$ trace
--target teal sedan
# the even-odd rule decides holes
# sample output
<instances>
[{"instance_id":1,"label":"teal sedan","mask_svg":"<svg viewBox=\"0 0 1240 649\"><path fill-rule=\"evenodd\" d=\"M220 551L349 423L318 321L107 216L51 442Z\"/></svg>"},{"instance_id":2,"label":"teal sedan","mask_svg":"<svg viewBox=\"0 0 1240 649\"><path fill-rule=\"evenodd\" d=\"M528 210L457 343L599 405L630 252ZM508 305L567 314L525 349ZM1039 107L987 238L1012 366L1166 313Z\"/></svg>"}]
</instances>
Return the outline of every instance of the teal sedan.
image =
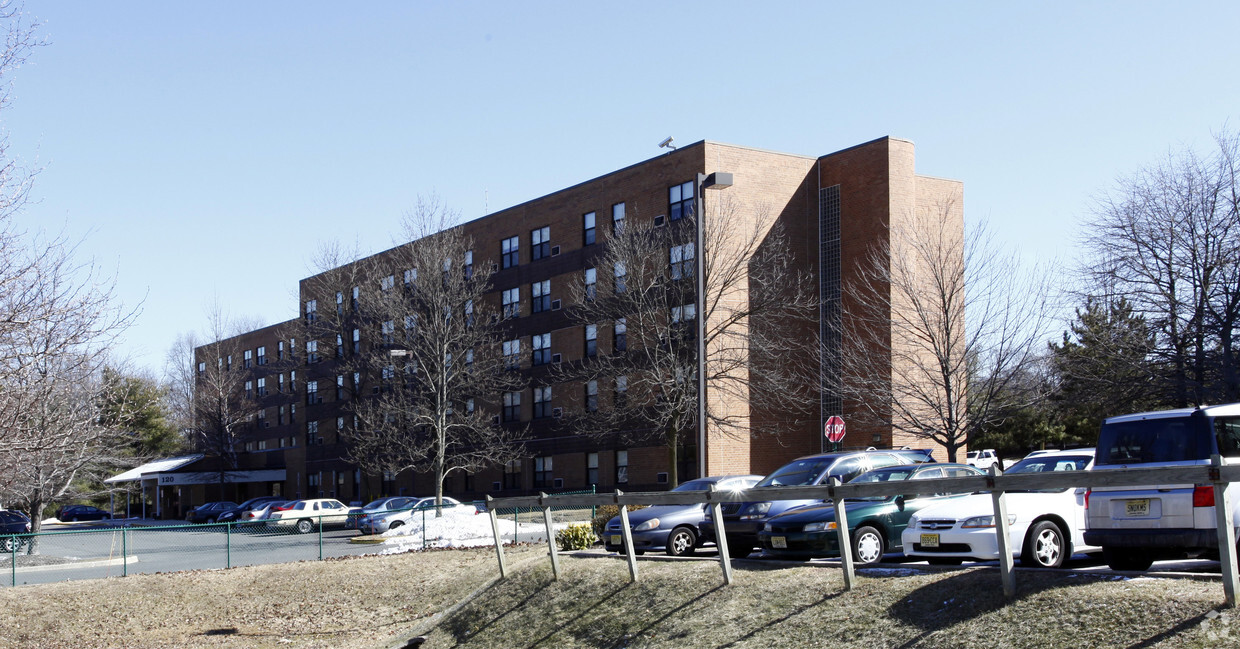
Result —
<instances>
[{"instance_id":1,"label":"teal sedan","mask_svg":"<svg viewBox=\"0 0 1240 649\"><path fill-rule=\"evenodd\" d=\"M922 508L968 494L930 494L912 497L881 497L849 499L845 502L854 559L858 565L878 563L888 551L900 551L901 535L912 515ZM839 555L835 506L827 504L793 509L771 518L758 535L759 542L767 555L802 559ZM982 471L968 465L949 463L933 463L885 467L865 473L853 479L849 484L985 475Z\"/></svg>"}]
</instances>

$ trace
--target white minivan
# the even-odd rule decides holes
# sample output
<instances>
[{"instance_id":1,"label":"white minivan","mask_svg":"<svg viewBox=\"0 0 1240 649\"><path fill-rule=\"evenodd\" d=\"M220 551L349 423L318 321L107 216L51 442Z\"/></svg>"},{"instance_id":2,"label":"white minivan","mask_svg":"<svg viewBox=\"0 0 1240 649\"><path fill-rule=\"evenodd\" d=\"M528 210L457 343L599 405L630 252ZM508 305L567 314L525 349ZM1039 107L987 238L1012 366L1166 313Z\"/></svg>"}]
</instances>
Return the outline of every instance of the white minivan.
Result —
<instances>
[{"instance_id":1,"label":"white minivan","mask_svg":"<svg viewBox=\"0 0 1240 649\"><path fill-rule=\"evenodd\" d=\"M1156 560L1215 554L1218 547L1213 486L1206 484L1158 484L1141 487L1099 487L1091 489L1087 497L1087 520L1086 543L1101 546L1108 565L1115 570L1145 570ZM1101 427L1093 470L1112 470L1136 467L1153 467L1209 465L1213 454L1219 453L1227 463L1240 463L1240 403L1122 415L1106 419ZM1240 489L1233 483L1227 493L1234 513L1239 513Z\"/></svg>"}]
</instances>

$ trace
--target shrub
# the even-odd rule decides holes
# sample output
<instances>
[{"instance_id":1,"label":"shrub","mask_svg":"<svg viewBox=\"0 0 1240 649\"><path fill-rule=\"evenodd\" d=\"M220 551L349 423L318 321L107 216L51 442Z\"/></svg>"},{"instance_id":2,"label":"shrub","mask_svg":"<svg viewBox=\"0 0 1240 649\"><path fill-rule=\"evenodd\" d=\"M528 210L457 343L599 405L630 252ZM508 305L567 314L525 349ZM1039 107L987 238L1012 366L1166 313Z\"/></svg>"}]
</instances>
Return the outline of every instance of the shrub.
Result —
<instances>
[{"instance_id":1,"label":"shrub","mask_svg":"<svg viewBox=\"0 0 1240 649\"><path fill-rule=\"evenodd\" d=\"M591 525L594 532L597 536L602 537L607 523L611 519L619 515L619 505L603 505L596 508L596 514L592 520ZM646 507L645 505L631 505L627 507L630 513Z\"/></svg>"},{"instance_id":2,"label":"shrub","mask_svg":"<svg viewBox=\"0 0 1240 649\"><path fill-rule=\"evenodd\" d=\"M588 549L599 539L591 529L591 526L585 523L577 523L560 530L556 535L556 541L559 548L563 551L568 551Z\"/></svg>"}]
</instances>

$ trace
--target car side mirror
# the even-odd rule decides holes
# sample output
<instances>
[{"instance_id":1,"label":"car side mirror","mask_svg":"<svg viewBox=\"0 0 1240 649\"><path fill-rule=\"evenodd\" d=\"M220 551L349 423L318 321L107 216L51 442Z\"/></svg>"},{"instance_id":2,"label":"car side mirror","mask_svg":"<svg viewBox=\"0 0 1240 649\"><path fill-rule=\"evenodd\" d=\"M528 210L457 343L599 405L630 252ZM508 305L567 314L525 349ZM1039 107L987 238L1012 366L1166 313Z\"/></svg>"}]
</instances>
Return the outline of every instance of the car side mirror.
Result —
<instances>
[{"instance_id":1,"label":"car side mirror","mask_svg":"<svg viewBox=\"0 0 1240 649\"><path fill-rule=\"evenodd\" d=\"M906 497L903 495L898 495L895 500L895 503L898 510L902 512L905 510L906 502Z\"/></svg>"}]
</instances>

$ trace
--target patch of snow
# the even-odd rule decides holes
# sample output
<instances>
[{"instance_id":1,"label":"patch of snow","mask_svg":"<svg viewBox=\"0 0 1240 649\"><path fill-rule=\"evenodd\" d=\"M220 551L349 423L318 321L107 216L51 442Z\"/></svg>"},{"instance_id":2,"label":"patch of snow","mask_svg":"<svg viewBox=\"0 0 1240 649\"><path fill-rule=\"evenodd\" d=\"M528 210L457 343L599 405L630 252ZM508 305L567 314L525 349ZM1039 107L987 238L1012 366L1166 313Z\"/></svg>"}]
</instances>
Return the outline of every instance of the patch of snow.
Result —
<instances>
[{"instance_id":1,"label":"patch of snow","mask_svg":"<svg viewBox=\"0 0 1240 649\"><path fill-rule=\"evenodd\" d=\"M385 548L380 554L393 554L421 548L453 548L487 546L495 544L489 516L485 514L476 514L470 509L458 513L447 509L442 517L427 516L424 522L422 516L413 516L408 523L381 535L386 540ZM519 523L501 518L497 521L502 542L547 542L545 525L532 523ZM564 525L556 524L555 528L560 528Z\"/></svg>"}]
</instances>

